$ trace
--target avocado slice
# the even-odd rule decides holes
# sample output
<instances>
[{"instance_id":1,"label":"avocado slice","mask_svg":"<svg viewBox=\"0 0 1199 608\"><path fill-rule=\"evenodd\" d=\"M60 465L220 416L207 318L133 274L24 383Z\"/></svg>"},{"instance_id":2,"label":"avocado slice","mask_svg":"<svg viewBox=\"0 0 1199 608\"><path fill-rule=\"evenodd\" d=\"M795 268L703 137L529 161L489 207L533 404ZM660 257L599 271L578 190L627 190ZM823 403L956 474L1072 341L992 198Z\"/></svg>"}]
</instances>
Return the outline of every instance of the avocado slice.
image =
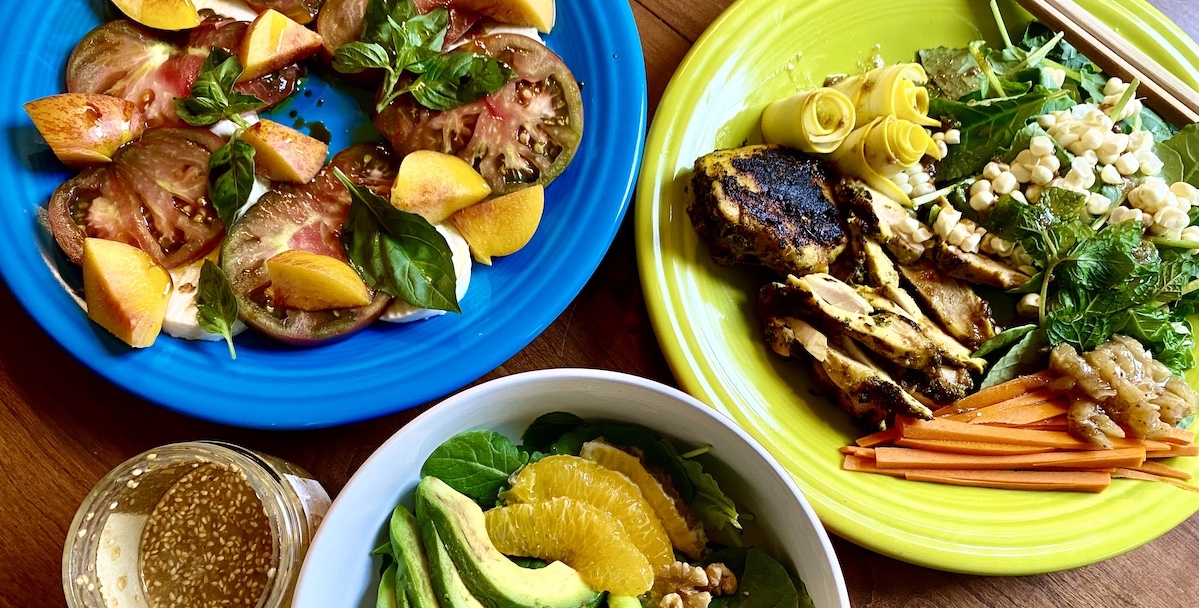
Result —
<instances>
[{"instance_id":1,"label":"avocado slice","mask_svg":"<svg viewBox=\"0 0 1199 608\"><path fill-rule=\"evenodd\" d=\"M472 594L466 586L432 523L418 505L417 515L420 525L434 591L442 608L485 608Z\"/></svg>"},{"instance_id":2,"label":"avocado slice","mask_svg":"<svg viewBox=\"0 0 1199 608\"><path fill-rule=\"evenodd\" d=\"M543 568L531 569L520 567L495 548L487 533L483 511L475 502L435 477L425 477L418 485L416 493L417 510L427 516L470 594L486 608L591 608L598 604L603 594L589 587L574 569L561 562L554 562Z\"/></svg>"},{"instance_id":3,"label":"avocado slice","mask_svg":"<svg viewBox=\"0 0 1199 608\"><path fill-rule=\"evenodd\" d=\"M396 591L395 580L396 566L393 562L383 571L378 589L376 603L376 608L399 608L398 597Z\"/></svg>"},{"instance_id":4,"label":"avocado slice","mask_svg":"<svg viewBox=\"0 0 1199 608\"><path fill-rule=\"evenodd\" d=\"M390 520L389 533L391 550L395 563L394 584L399 608L439 608L433 590L428 566L416 518L404 505L397 505Z\"/></svg>"}]
</instances>

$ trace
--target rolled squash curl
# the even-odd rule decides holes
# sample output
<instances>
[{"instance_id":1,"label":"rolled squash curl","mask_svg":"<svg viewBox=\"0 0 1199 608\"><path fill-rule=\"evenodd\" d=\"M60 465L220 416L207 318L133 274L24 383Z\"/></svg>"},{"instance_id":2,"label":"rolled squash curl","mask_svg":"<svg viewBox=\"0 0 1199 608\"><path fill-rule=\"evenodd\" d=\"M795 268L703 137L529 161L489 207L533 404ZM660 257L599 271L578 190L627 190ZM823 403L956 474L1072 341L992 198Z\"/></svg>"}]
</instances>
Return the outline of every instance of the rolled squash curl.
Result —
<instances>
[{"instance_id":1,"label":"rolled squash curl","mask_svg":"<svg viewBox=\"0 0 1199 608\"><path fill-rule=\"evenodd\" d=\"M824 87L770 103L762 115L762 132L767 143L784 145L811 153L827 154L837 149L848 136L855 126L856 116L854 105L846 95L835 89Z\"/></svg>"},{"instance_id":2,"label":"rolled squash curl","mask_svg":"<svg viewBox=\"0 0 1199 608\"><path fill-rule=\"evenodd\" d=\"M854 130L842 144L829 158L833 165L842 174L859 178L875 189L908 206L912 205L911 200L890 178L901 171L915 165L926 155L940 160L940 150L925 128L917 124L890 115L876 118Z\"/></svg>"},{"instance_id":3,"label":"rolled squash curl","mask_svg":"<svg viewBox=\"0 0 1199 608\"><path fill-rule=\"evenodd\" d=\"M934 127L941 126L938 120L928 117L929 103L928 91L922 86L929 78L919 63L908 63L873 69L865 73L840 80L830 86L845 94L854 104L860 125L881 116L892 115L919 125Z\"/></svg>"}]
</instances>

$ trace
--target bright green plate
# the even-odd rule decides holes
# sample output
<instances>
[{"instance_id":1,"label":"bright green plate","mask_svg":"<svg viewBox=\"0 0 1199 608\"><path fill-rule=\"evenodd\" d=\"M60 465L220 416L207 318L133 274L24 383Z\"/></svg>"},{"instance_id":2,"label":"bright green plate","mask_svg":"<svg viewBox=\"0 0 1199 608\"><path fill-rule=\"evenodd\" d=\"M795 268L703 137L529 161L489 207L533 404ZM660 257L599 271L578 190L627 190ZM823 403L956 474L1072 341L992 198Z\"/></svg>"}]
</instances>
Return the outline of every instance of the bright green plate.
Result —
<instances>
[{"instance_id":1,"label":"bright green plate","mask_svg":"<svg viewBox=\"0 0 1199 608\"><path fill-rule=\"evenodd\" d=\"M978 574L1030 574L1073 568L1118 555L1163 534L1199 510L1199 495L1161 484L1116 479L1103 494L1041 493L951 487L841 471L839 448L859 436L836 405L811 393L805 365L783 360L768 351L752 308L754 294L767 279L748 268L715 267L705 246L698 243L685 211L692 164L696 158L712 150L760 140L757 124L762 109L770 101L819 84L827 74L853 72L876 52L889 62L910 60L919 48L941 45L961 46L981 36L994 43L999 39L985 0L739 0L713 23L687 56L666 91L650 131L637 197L636 234L641 277L657 336L682 387L735 420L764 444L790 470L830 531L878 552L932 568ZM1194 87L1199 81L1199 47L1158 12L1140 0L1078 0L1083 5ZM1173 463L1199 477L1199 458ZM1018 13L1013 3L1002 3L1005 16Z\"/></svg>"}]
</instances>

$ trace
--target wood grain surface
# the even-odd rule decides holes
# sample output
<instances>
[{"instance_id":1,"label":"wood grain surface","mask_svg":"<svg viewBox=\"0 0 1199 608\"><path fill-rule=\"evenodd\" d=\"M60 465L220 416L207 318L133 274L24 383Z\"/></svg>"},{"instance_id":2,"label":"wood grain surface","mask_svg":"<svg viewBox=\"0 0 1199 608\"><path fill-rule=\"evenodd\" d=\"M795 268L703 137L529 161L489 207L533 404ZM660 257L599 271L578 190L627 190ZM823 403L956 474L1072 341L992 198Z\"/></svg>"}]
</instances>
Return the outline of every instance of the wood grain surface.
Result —
<instances>
[{"instance_id":1,"label":"wood grain surface","mask_svg":"<svg viewBox=\"0 0 1199 608\"><path fill-rule=\"evenodd\" d=\"M111 468L136 453L169 442L208 438L230 441L282 457L309 469L334 495L372 451L423 408L369 422L329 430L284 433L240 430L199 422L139 401L111 386L67 354L31 321L6 288L0 288L0 318L5 319L9 336L0 342L0 607L27 608L63 605L59 568L63 543L74 511L91 487ZM1138 549L1090 567L1040 576L1003 578L956 575L917 567L876 554L839 539L834 541L856 608L994 607L1139 607L1170 608L1199 605L1199 519L1198 515L1162 537ZM484 379L540 368L583 367L617 370L674 383L651 329L637 276L630 214L605 260L579 297L537 340ZM644 47L652 112L675 67L711 20L731 3L727 0L632 0ZM1149 0L1193 38L1199 37L1199 4L1193 0Z\"/></svg>"}]
</instances>

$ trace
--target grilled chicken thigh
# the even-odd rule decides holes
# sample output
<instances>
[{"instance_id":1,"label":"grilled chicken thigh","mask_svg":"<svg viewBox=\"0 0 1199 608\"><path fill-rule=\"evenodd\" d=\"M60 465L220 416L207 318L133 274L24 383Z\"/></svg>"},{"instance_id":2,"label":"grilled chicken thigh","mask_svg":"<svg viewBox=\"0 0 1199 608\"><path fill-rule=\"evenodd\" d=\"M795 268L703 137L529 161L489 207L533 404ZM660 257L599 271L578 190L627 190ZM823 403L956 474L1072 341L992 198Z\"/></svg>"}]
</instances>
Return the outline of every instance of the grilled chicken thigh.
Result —
<instances>
[{"instance_id":1,"label":"grilled chicken thigh","mask_svg":"<svg viewBox=\"0 0 1199 608\"><path fill-rule=\"evenodd\" d=\"M912 265L900 266L900 272L911 286L917 297L950 334L969 348L975 349L987 340L995 336L996 332L989 304L968 287L957 280L942 273L928 262L922 261Z\"/></svg>"},{"instance_id":2,"label":"grilled chicken thigh","mask_svg":"<svg viewBox=\"0 0 1199 608\"><path fill-rule=\"evenodd\" d=\"M709 245L715 262L725 265L741 262L757 263L769 267L784 276L826 271L845 247L846 240L832 191L837 178L824 161L784 147L759 145L714 152L697 159L692 179L693 199L688 212L696 232Z\"/></svg>"},{"instance_id":3,"label":"grilled chicken thigh","mask_svg":"<svg viewBox=\"0 0 1199 608\"><path fill-rule=\"evenodd\" d=\"M940 270L949 276L974 284L991 286L1007 290L1019 287L1031 279L1030 276L996 260L977 253L966 252L955 246L942 241L933 246L928 250L932 260Z\"/></svg>"}]
</instances>

